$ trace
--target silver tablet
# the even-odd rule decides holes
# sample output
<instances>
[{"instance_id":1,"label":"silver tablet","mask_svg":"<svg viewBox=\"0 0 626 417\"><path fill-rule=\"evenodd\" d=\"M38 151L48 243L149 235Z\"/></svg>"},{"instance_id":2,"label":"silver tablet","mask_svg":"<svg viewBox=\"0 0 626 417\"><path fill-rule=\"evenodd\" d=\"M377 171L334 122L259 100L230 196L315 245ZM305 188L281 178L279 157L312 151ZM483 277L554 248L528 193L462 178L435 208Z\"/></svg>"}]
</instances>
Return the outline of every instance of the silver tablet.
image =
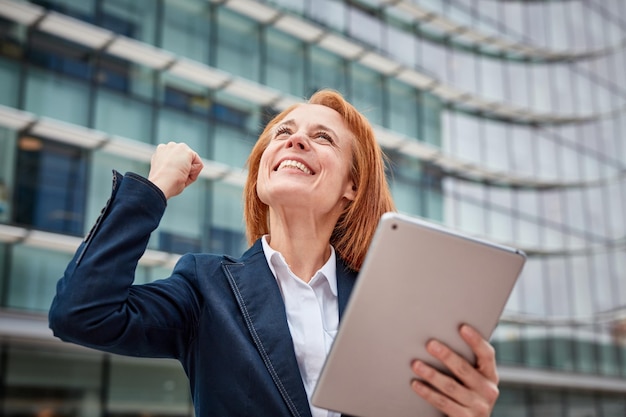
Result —
<instances>
[{"instance_id":1,"label":"silver tablet","mask_svg":"<svg viewBox=\"0 0 626 417\"><path fill-rule=\"evenodd\" d=\"M440 417L440 413L411 390L410 382L415 376L411 370L412 361L418 358L440 369L446 368L426 352L425 345L432 337L440 340L471 361L475 361L473 353L457 332L461 324L469 323L487 339L491 336L526 259L525 254L519 250L466 236L425 221L396 213L386 213L381 219L340 324L338 332L312 397L312 403L319 407L361 417Z\"/></svg>"}]
</instances>

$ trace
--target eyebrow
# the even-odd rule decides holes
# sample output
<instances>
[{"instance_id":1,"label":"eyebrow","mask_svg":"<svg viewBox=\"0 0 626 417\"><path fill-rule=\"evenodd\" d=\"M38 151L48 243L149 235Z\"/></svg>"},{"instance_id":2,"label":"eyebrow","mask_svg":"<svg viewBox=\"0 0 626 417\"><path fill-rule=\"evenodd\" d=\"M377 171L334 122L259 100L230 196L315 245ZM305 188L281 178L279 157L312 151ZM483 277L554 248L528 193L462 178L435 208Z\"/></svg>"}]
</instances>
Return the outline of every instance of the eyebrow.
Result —
<instances>
[{"instance_id":1,"label":"eyebrow","mask_svg":"<svg viewBox=\"0 0 626 417\"><path fill-rule=\"evenodd\" d=\"M321 124L318 123L311 126L314 130L319 130L326 131L330 133L336 138L338 137L337 133L332 129L325 125ZM274 130L279 127L284 125L295 126L296 124L295 120L293 119L288 119L278 124Z\"/></svg>"}]
</instances>

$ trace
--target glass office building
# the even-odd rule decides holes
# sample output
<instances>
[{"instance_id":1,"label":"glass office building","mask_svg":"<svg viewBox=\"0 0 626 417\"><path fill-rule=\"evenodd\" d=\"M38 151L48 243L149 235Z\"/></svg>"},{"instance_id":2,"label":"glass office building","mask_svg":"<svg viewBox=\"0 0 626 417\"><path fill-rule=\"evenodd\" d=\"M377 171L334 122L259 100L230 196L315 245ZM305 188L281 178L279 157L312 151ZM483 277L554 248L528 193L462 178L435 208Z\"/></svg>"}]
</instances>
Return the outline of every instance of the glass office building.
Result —
<instances>
[{"instance_id":1,"label":"glass office building","mask_svg":"<svg viewBox=\"0 0 626 417\"><path fill-rule=\"evenodd\" d=\"M147 174L154 145L172 140L186 142L206 160L200 181L172 201L137 270L137 282L147 282L167 275L180 255L191 250L238 254L245 250L241 201L246 158L264 122L275 113L325 87L341 91L376 127L378 140L390 158L389 175L398 209L480 237L525 249L529 259L492 339L497 353L502 392L493 416L625 417L626 413L626 133L626 3L621 0L109 0L0 0L0 416L191 416L193 412L186 380L179 363L163 360L135 359L105 354L57 341L48 329L46 316L58 277L110 194L111 169Z\"/></svg>"}]
</instances>

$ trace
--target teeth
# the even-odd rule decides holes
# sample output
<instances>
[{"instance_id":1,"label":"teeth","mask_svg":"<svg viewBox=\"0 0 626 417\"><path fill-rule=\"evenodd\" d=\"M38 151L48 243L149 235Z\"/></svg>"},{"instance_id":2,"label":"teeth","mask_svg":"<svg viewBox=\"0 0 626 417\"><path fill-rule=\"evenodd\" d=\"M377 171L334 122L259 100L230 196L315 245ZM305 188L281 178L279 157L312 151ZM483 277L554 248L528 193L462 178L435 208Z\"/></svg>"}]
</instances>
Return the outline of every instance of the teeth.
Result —
<instances>
[{"instance_id":1,"label":"teeth","mask_svg":"<svg viewBox=\"0 0 626 417\"><path fill-rule=\"evenodd\" d=\"M280 163L280 164L278 168L279 170L283 168L288 167L296 168L307 174L312 174L312 173L305 165L300 162L292 160L285 160Z\"/></svg>"}]
</instances>

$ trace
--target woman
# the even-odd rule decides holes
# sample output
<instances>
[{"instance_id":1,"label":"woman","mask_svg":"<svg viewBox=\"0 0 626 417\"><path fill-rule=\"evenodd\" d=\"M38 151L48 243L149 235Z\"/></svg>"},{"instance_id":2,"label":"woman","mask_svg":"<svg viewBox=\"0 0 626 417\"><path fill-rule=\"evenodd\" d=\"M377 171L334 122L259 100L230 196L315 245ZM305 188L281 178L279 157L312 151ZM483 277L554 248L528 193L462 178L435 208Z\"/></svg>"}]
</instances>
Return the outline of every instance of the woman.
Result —
<instances>
[{"instance_id":1,"label":"woman","mask_svg":"<svg viewBox=\"0 0 626 417\"><path fill-rule=\"evenodd\" d=\"M265 128L248 159L249 174L245 188L245 218L250 248L239 258L206 254L188 254L181 257L170 278L143 285L132 285L135 268L163 214L168 199L179 194L197 178L203 166L200 157L183 143L159 145L152 159L148 179L129 173L123 176L115 172L111 198L59 282L49 316L51 329L63 340L123 355L177 358L181 362L189 378L196 416L338 416L310 405L309 398L335 334L337 326L381 213L394 209L385 177L383 157L368 121L336 92L322 91L315 94L308 103L292 106L275 117ZM476 368L436 341L429 342L428 350L446 365L457 379L445 375L417 360L412 365L416 378L411 385L418 394L450 416L488 416L497 398L497 378L493 347L468 326L462 326L461 335L473 349L478 360Z\"/></svg>"}]
</instances>

